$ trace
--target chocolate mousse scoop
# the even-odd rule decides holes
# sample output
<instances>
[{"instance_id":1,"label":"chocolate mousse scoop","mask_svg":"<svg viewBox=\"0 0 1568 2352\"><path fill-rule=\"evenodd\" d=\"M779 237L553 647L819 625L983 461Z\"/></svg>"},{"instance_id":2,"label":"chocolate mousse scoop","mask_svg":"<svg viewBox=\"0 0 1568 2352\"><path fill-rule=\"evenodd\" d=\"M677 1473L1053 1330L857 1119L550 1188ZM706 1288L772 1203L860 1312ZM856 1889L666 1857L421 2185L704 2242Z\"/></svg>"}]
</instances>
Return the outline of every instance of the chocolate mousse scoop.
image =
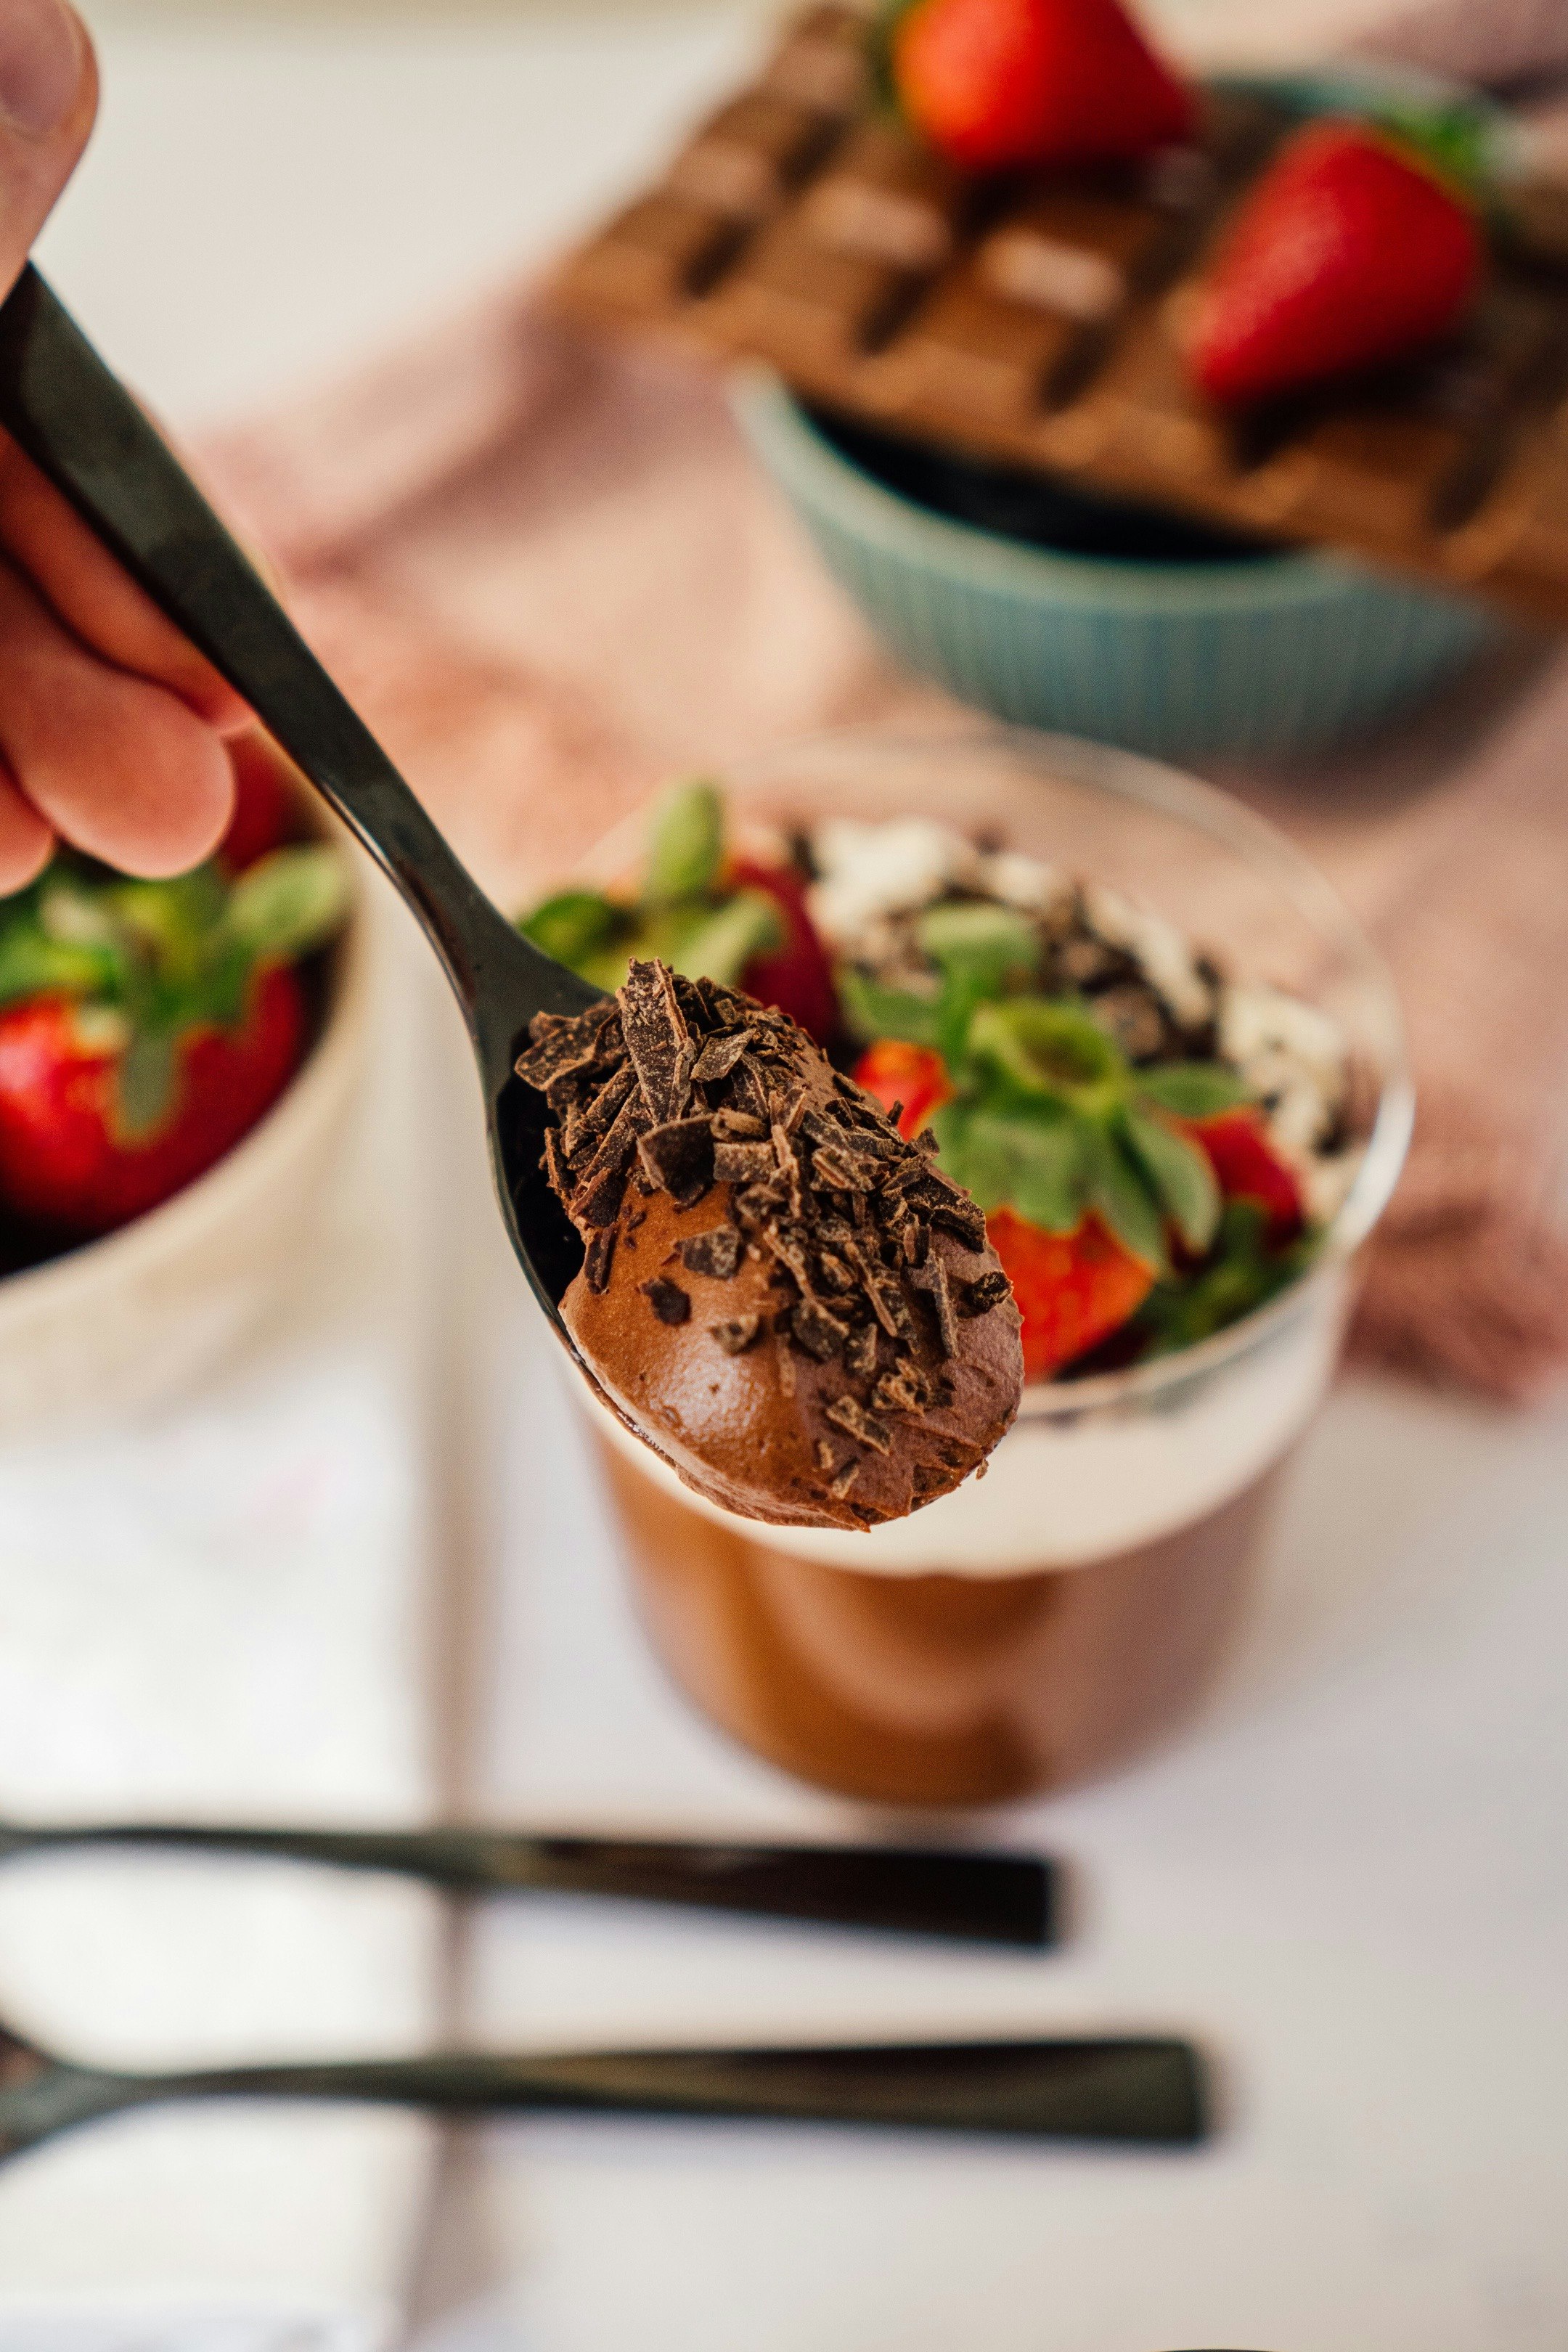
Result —
<instances>
[{"instance_id":1,"label":"chocolate mousse scoop","mask_svg":"<svg viewBox=\"0 0 1568 2352\"><path fill-rule=\"evenodd\" d=\"M699 1493L738 1514L778 1524L867 1528L934 1501L979 1468L1016 1415L1023 1379L1018 1313L980 1211L788 1017L707 980L689 980L652 961L634 963L620 992L576 1016L539 1015L517 1072L548 1099L545 1171L586 1244L586 1261L562 1304L566 1327L609 1406Z\"/></svg>"}]
</instances>

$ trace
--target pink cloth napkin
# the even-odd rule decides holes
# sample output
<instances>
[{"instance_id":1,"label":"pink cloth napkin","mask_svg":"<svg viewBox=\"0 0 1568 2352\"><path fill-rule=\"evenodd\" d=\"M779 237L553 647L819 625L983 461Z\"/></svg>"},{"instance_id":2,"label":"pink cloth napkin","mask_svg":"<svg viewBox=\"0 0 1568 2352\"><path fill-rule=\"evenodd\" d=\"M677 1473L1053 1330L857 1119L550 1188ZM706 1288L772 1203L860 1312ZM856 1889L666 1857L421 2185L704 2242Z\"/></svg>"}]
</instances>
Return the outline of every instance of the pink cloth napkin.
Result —
<instances>
[{"instance_id":1,"label":"pink cloth napkin","mask_svg":"<svg viewBox=\"0 0 1568 2352\"><path fill-rule=\"evenodd\" d=\"M227 438L206 453L219 495L288 570L302 624L458 846L502 904L522 905L671 772L724 762L791 733L852 721L952 717L952 704L891 668L745 455L713 379L659 356L593 343L543 319L525 288L507 289L355 379ZM1357 1337L1361 1350L1389 1363L1510 1399L1531 1398L1568 1371L1568 1238L1562 1215L1568 1103L1568 834L1561 767L1568 730L1568 664L1541 656L1468 677L1395 738L1306 772L1223 776L1297 838L1334 879L1393 961L1411 1026L1422 1108L1409 1171L1374 1250ZM1395 27L1404 51L1501 81L1568 61L1568 8L1556 0L1442 1Z\"/></svg>"}]
</instances>

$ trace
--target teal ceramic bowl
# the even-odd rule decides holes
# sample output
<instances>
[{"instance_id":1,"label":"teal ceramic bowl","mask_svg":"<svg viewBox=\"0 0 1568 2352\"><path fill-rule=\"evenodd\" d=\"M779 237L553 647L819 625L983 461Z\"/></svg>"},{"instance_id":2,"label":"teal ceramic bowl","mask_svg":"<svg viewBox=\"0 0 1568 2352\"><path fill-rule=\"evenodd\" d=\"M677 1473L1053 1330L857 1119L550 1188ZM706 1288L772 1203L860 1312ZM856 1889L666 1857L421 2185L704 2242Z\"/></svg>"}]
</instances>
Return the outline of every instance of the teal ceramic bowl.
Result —
<instances>
[{"instance_id":1,"label":"teal ceramic bowl","mask_svg":"<svg viewBox=\"0 0 1568 2352\"><path fill-rule=\"evenodd\" d=\"M799 516L830 568L897 656L964 700L1008 719L1181 760L1205 755L1277 756L1308 751L1386 721L1510 630L1483 604L1328 552L1292 551L1239 561L1173 562L1058 552L942 515L876 478L825 436L777 379L759 373L741 381L735 410L753 450ZM1324 111L1383 114L1407 108L1464 115L1489 170L1503 175L1516 166L1517 129L1487 98L1409 68L1357 67L1234 81L1264 91L1303 119Z\"/></svg>"},{"instance_id":2,"label":"teal ceramic bowl","mask_svg":"<svg viewBox=\"0 0 1568 2352\"><path fill-rule=\"evenodd\" d=\"M797 514L832 572L897 656L967 702L1012 721L1113 743L1159 757L1284 756L1309 751L1387 720L1508 631L1480 602L1380 572L1338 554L1295 551L1233 561L1160 562L1050 551L939 514L877 480L830 442L777 377L752 372L736 381L733 407L752 450Z\"/></svg>"}]
</instances>

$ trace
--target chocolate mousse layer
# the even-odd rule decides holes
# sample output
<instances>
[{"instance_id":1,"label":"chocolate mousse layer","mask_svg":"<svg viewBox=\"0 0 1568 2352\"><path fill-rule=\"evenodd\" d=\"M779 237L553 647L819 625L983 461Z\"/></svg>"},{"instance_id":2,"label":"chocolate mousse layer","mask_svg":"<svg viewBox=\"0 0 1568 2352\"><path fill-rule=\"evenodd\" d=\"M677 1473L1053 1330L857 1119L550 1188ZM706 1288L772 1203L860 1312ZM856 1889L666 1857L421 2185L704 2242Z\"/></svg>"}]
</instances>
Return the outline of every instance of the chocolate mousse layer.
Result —
<instances>
[{"instance_id":1,"label":"chocolate mousse layer","mask_svg":"<svg viewBox=\"0 0 1568 2352\"><path fill-rule=\"evenodd\" d=\"M518 1073L544 1092L558 1125L547 1134L546 1170L587 1244L584 1266L562 1304L566 1327L607 1402L695 1490L731 1511L773 1524L868 1528L935 1501L978 1468L1016 1417L1023 1378L1018 1314L978 1207L784 1015L708 981L690 981L651 961L635 964L620 994L578 1017L540 1016Z\"/></svg>"}]
</instances>

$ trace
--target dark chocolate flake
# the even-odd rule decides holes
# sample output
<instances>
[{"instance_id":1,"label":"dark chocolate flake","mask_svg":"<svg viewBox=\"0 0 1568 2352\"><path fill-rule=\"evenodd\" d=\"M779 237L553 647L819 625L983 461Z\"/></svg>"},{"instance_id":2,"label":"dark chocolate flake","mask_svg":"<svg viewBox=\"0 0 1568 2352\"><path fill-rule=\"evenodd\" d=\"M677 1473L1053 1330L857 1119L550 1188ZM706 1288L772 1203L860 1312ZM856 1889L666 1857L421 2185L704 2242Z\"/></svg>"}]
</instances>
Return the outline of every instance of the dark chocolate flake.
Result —
<instances>
[{"instance_id":1,"label":"dark chocolate flake","mask_svg":"<svg viewBox=\"0 0 1568 2352\"><path fill-rule=\"evenodd\" d=\"M678 1285L663 1277L656 1277L637 1286L647 1298L658 1319L666 1326L678 1327L687 1322L690 1314L689 1295Z\"/></svg>"},{"instance_id":2,"label":"dark chocolate flake","mask_svg":"<svg viewBox=\"0 0 1568 2352\"><path fill-rule=\"evenodd\" d=\"M880 1411L886 1412L918 1413L923 1412L931 1399L929 1386L916 1366L907 1361L896 1365L878 1381L870 1402Z\"/></svg>"},{"instance_id":3,"label":"dark chocolate flake","mask_svg":"<svg viewBox=\"0 0 1568 2352\"><path fill-rule=\"evenodd\" d=\"M828 1491L835 1499L843 1500L847 1497L858 1476L860 1465L859 1457L852 1457L842 1470L831 1480Z\"/></svg>"},{"instance_id":4,"label":"dark chocolate flake","mask_svg":"<svg viewBox=\"0 0 1568 2352\"><path fill-rule=\"evenodd\" d=\"M720 1142L714 1146L714 1181L743 1185L765 1181L775 1174L777 1164L771 1144Z\"/></svg>"},{"instance_id":5,"label":"dark chocolate flake","mask_svg":"<svg viewBox=\"0 0 1568 2352\"><path fill-rule=\"evenodd\" d=\"M722 1108L713 1113L710 1123L716 1140L724 1142L763 1140L767 1139L768 1129L764 1122L747 1112L730 1108Z\"/></svg>"},{"instance_id":6,"label":"dark chocolate flake","mask_svg":"<svg viewBox=\"0 0 1568 2352\"><path fill-rule=\"evenodd\" d=\"M881 1182L883 1172L880 1162L841 1143L817 1144L813 1161L813 1183L832 1191L854 1193L868 1192Z\"/></svg>"},{"instance_id":7,"label":"dark chocolate flake","mask_svg":"<svg viewBox=\"0 0 1568 2352\"><path fill-rule=\"evenodd\" d=\"M601 1297L607 1291L618 1234L616 1226L610 1225L595 1231L588 1243L584 1272L589 1289Z\"/></svg>"},{"instance_id":8,"label":"dark chocolate flake","mask_svg":"<svg viewBox=\"0 0 1568 2352\"><path fill-rule=\"evenodd\" d=\"M845 1395L826 1405L824 1409L826 1418L858 1442L885 1455L890 1452L893 1433L889 1427L872 1414L853 1396Z\"/></svg>"},{"instance_id":9,"label":"dark chocolate flake","mask_svg":"<svg viewBox=\"0 0 1568 2352\"><path fill-rule=\"evenodd\" d=\"M687 1237L680 1245L681 1261L689 1271L696 1275L724 1281L731 1279L739 1269L743 1246L742 1236L735 1227L725 1224L700 1234Z\"/></svg>"},{"instance_id":10,"label":"dark chocolate flake","mask_svg":"<svg viewBox=\"0 0 1568 2352\"><path fill-rule=\"evenodd\" d=\"M792 1325L795 1339L817 1360L826 1362L838 1354L847 1335L844 1325L815 1301L806 1299L793 1309Z\"/></svg>"},{"instance_id":11,"label":"dark chocolate flake","mask_svg":"<svg viewBox=\"0 0 1568 2352\"><path fill-rule=\"evenodd\" d=\"M925 1267L911 1277L916 1286L931 1298L935 1315L941 1346L945 1356L952 1357L959 1353L956 1320L945 1262L939 1254L932 1253Z\"/></svg>"},{"instance_id":12,"label":"dark chocolate flake","mask_svg":"<svg viewBox=\"0 0 1568 2352\"><path fill-rule=\"evenodd\" d=\"M648 1111L655 1124L666 1124L679 1117L689 1093L693 1055L685 1051L691 1045L686 1021L677 997L672 972L663 963L652 961L633 961L620 993L623 1034Z\"/></svg>"},{"instance_id":13,"label":"dark chocolate flake","mask_svg":"<svg viewBox=\"0 0 1568 2352\"><path fill-rule=\"evenodd\" d=\"M715 1084L728 1076L750 1047L752 1041L750 1033L742 1028L721 1032L708 1038L699 1055L692 1072L694 1082L704 1085Z\"/></svg>"},{"instance_id":14,"label":"dark chocolate flake","mask_svg":"<svg viewBox=\"0 0 1568 2352\"><path fill-rule=\"evenodd\" d=\"M971 1318L984 1316L1004 1302L1011 1294L1011 1286L1005 1273L997 1268L958 1286L958 1311L961 1316Z\"/></svg>"},{"instance_id":15,"label":"dark chocolate flake","mask_svg":"<svg viewBox=\"0 0 1568 2352\"><path fill-rule=\"evenodd\" d=\"M530 1029L531 1045L515 1063L516 1074L529 1086L542 1091L552 1079L572 1067L591 1061L600 1046L599 1032L618 1009L612 998L579 1015L570 1016L543 1013L534 1017Z\"/></svg>"},{"instance_id":16,"label":"dark chocolate flake","mask_svg":"<svg viewBox=\"0 0 1568 2352\"><path fill-rule=\"evenodd\" d=\"M638 1140L639 1158L649 1177L671 1195L679 1206L691 1206L709 1190L714 1175L714 1147L706 1118L692 1118L655 1128Z\"/></svg>"},{"instance_id":17,"label":"dark chocolate flake","mask_svg":"<svg viewBox=\"0 0 1568 2352\"><path fill-rule=\"evenodd\" d=\"M648 1122L639 1097L634 1093L626 1102L569 1201L570 1213L580 1226L594 1228L613 1223L619 1211L637 1138Z\"/></svg>"},{"instance_id":18,"label":"dark chocolate flake","mask_svg":"<svg viewBox=\"0 0 1568 2352\"><path fill-rule=\"evenodd\" d=\"M732 1356L743 1354L753 1345L762 1328L763 1317L754 1313L739 1317L710 1326L710 1334L726 1353Z\"/></svg>"},{"instance_id":19,"label":"dark chocolate flake","mask_svg":"<svg viewBox=\"0 0 1568 2352\"><path fill-rule=\"evenodd\" d=\"M845 1349L846 1368L857 1378L868 1378L875 1372L878 1356L878 1327L874 1321L868 1321L852 1332Z\"/></svg>"}]
</instances>

